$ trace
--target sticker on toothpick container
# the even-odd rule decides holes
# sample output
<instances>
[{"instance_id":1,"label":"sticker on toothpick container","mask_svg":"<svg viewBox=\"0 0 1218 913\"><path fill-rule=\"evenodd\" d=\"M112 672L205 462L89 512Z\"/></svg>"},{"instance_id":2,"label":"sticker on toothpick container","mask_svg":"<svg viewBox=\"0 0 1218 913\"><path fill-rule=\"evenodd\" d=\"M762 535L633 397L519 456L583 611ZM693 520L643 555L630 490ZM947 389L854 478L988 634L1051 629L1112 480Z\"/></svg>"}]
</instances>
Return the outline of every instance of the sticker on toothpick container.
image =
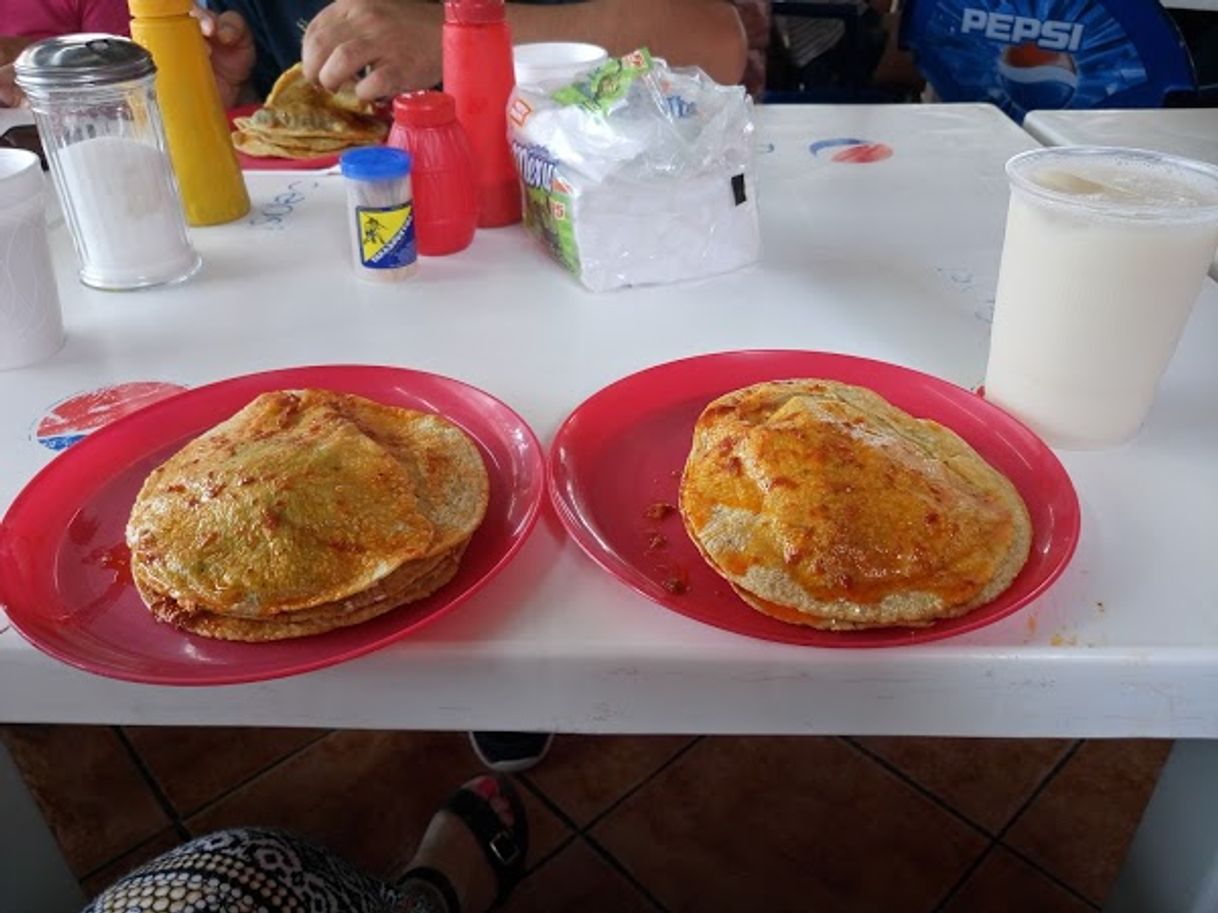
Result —
<instances>
[{"instance_id":1,"label":"sticker on toothpick container","mask_svg":"<svg viewBox=\"0 0 1218 913\"><path fill-rule=\"evenodd\" d=\"M179 384L151 381L140 381L107 386L71 396L53 405L36 424L32 436L41 445L55 451L65 450L99 428L119 418L187 389Z\"/></svg>"},{"instance_id":2,"label":"sticker on toothpick container","mask_svg":"<svg viewBox=\"0 0 1218 913\"><path fill-rule=\"evenodd\" d=\"M360 259L363 266L372 269L395 269L411 265L417 258L413 205L409 202L401 205L382 207L356 207L359 236Z\"/></svg>"},{"instance_id":3,"label":"sticker on toothpick container","mask_svg":"<svg viewBox=\"0 0 1218 913\"><path fill-rule=\"evenodd\" d=\"M878 162L890 158L893 154L893 150L888 144L872 142L865 139L845 137L840 137L813 142L809 146L809 150L814 157L844 164L862 164Z\"/></svg>"}]
</instances>

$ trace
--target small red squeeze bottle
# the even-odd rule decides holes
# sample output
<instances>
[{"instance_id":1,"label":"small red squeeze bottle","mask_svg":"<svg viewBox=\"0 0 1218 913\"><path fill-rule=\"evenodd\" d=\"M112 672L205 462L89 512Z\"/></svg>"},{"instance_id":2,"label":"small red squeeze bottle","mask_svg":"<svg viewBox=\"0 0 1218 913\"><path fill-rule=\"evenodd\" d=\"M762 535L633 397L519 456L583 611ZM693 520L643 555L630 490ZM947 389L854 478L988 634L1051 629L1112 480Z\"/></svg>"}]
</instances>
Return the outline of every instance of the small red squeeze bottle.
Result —
<instances>
[{"instance_id":1,"label":"small red squeeze bottle","mask_svg":"<svg viewBox=\"0 0 1218 913\"><path fill-rule=\"evenodd\" d=\"M477 223L479 199L474 162L468 138L457 120L454 100L447 93L424 91L398 95L393 103L394 125L389 135L388 144L405 150L412 155L412 178L417 246L419 254L434 256L453 253L465 249L471 243Z\"/></svg>"},{"instance_id":2,"label":"small red squeeze bottle","mask_svg":"<svg viewBox=\"0 0 1218 913\"><path fill-rule=\"evenodd\" d=\"M521 220L521 194L515 165L507 139L506 107L514 82L511 38L503 0L446 0L442 39L444 91L455 99L458 120L470 139L479 191L479 227L493 227L512 224Z\"/></svg>"}]
</instances>

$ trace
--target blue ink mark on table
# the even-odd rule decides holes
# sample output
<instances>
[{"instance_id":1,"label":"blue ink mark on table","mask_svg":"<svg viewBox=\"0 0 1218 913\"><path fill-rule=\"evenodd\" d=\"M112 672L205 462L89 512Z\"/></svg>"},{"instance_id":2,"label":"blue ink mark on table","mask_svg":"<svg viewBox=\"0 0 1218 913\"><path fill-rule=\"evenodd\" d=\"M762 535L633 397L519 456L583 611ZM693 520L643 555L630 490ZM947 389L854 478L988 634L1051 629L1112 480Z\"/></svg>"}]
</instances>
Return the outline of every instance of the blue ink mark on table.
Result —
<instances>
[{"instance_id":1,"label":"blue ink mark on table","mask_svg":"<svg viewBox=\"0 0 1218 913\"><path fill-rule=\"evenodd\" d=\"M320 186L316 179L307 178L295 180L288 184L286 190L278 194L268 203L261 206L256 214L249 219L249 226L263 230L276 231L284 230L286 221L300 204L307 199L307 192Z\"/></svg>"}]
</instances>

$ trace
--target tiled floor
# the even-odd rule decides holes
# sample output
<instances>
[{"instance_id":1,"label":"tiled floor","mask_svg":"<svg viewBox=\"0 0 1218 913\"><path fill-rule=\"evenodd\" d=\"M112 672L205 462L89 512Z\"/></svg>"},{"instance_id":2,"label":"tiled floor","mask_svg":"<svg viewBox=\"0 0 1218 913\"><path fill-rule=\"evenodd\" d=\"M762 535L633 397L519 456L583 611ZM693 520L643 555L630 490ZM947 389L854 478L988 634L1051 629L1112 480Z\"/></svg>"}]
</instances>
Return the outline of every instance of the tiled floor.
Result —
<instances>
[{"instance_id":1,"label":"tiled floor","mask_svg":"<svg viewBox=\"0 0 1218 913\"><path fill-rule=\"evenodd\" d=\"M510 913L657 913L724 913L749 910L849 913L1086 913L1102 904L1168 750L1165 742L923 739L604 737L560 737L543 765L521 777L533 831L531 873L509 906ZM0 730L87 892L95 893L124 871L192 835L236 823L288 826L341 852L373 873L390 872L408 857L434 806L478 765L462 734L345 731L10 726Z\"/></svg>"}]
</instances>

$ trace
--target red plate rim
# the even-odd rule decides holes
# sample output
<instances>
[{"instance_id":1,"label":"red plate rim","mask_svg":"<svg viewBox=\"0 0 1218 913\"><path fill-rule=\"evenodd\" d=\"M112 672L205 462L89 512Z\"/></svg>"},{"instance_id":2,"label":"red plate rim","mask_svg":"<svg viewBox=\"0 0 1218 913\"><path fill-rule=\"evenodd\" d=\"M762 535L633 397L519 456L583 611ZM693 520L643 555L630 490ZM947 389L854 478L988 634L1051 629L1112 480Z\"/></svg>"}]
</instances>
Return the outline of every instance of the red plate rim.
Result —
<instances>
[{"instance_id":1,"label":"red plate rim","mask_svg":"<svg viewBox=\"0 0 1218 913\"><path fill-rule=\"evenodd\" d=\"M234 151L243 170L282 170L299 171L323 170L333 167L338 163L340 153L329 153L324 155L301 159L272 156L254 156L243 152L234 146ZM226 112L229 126L233 128L233 120L237 117L248 116L261 107L261 103L254 102L235 107Z\"/></svg>"},{"instance_id":2,"label":"red plate rim","mask_svg":"<svg viewBox=\"0 0 1218 913\"><path fill-rule=\"evenodd\" d=\"M699 622L746 637L803 646L845 649L905 646L958 636L992 624L1022 609L1046 592L1067 568L1077 548L1081 527L1081 513L1076 488L1056 454L1027 426L980 395L932 374L889 362L843 353L796 349L742 349L697 354L654 365L625 376L588 395L564 420L553 437L548 456L547 486L552 504L565 530L590 559L625 585L658 605ZM561 458L562 449L585 408L629 385L644 383L653 377L695 363L731 358L770 358L804 356L898 371L912 378L974 397L988 410L1027 436L1064 483L1070 499L1060 535L1064 546L1058 558L1043 577L1010 604L982 615L990 602L954 619L947 619L923 628L890 628L855 631L824 631L776 621L773 636L741 631L717 621L696 610L689 602L677 599L661 600L646 584L647 577L638 567L601 546L597 534L584 523L577 508L567 500L562 487L569 474ZM898 630L906 636L870 639L865 635L883 632L890 635ZM755 611L740 599L741 611Z\"/></svg>"},{"instance_id":3,"label":"red plate rim","mask_svg":"<svg viewBox=\"0 0 1218 913\"><path fill-rule=\"evenodd\" d=\"M371 653L401 639L454 610L488 585L513 559L528 540L537 523L548 482L544 451L532 427L513 408L483 389L445 375L398 366L343 363L289 367L238 375L188 389L121 417L91 433L87 438L56 456L26 483L0 520L0 558L5 557L14 519L26 511L38 488L88 457L91 441L109 442L133 424L147 422L189 401L225 387L244 383L271 384L264 389L291 388L295 379L319 371L387 372L399 377L406 375L421 376L476 393L512 417L525 436L534 459L528 461L537 478L536 495L526 503L518 534L510 540L502 553L484 573L433 611L383 637L353 646L337 654L302 660L274 673L218 672L188 680L173 674L127 673L123 670L104 669L88 660L44 642L25 628L21 614L3 610L3 614L24 639L37 649L73 667L103 677L146 684L197 687L251 683L289 677L336 665ZM3 584L0 580L0 610L4 609ZM195 637L187 632L177 632L183 637ZM232 643L236 646L259 646Z\"/></svg>"}]
</instances>

